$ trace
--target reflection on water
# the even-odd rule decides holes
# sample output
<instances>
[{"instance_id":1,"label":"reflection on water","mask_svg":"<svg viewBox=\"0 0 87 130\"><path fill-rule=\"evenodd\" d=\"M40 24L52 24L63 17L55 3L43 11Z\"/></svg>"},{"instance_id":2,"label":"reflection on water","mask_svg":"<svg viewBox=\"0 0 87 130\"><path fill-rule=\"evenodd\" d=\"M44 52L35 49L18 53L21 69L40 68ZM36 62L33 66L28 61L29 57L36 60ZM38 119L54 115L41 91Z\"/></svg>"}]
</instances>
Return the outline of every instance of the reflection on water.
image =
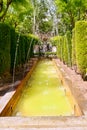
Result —
<instances>
[{"instance_id":1,"label":"reflection on water","mask_svg":"<svg viewBox=\"0 0 87 130\"><path fill-rule=\"evenodd\" d=\"M16 108L13 113L13 116L61 116L59 115L65 116L72 115L73 113L73 111L71 107L68 99L65 95L65 93L64 89L61 84L55 68L52 61L48 60L43 60L39 62L36 68L31 77L27 83L27 84Z\"/></svg>"}]
</instances>

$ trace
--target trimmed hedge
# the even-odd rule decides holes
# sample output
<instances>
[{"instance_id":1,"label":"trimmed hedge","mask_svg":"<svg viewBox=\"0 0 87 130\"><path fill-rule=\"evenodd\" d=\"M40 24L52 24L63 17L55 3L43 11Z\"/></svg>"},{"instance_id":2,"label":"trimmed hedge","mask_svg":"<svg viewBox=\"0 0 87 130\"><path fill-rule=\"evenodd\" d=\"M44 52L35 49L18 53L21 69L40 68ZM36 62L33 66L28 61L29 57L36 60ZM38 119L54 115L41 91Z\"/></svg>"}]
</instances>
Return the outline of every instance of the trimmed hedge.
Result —
<instances>
[{"instance_id":1,"label":"trimmed hedge","mask_svg":"<svg viewBox=\"0 0 87 130\"><path fill-rule=\"evenodd\" d=\"M72 66L76 65L76 54L75 41L75 29L73 29L72 34Z\"/></svg>"},{"instance_id":2,"label":"trimmed hedge","mask_svg":"<svg viewBox=\"0 0 87 130\"><path fill-rule=\"evenodd\" d=\"M30 35L19 35L17 32L16 34L15 46L15 50L14 54L16 52L16 48L17 50L16 65L17 66L15 67L20 66L27 62L30 58L31 57L33 57L33 47L35 43L36 45L39 41L39 40L36 36L32 35L28 34Z\"/></svg>"},{"instance_id":3,"label":"trimmed hedge","mask_svg":"<svg viewBox=\"0 0 87 130\"><path fill-rule=\"evenodd\" d=\"M10 41L11 38L10 33L10 29L8 25L1 23L0 24L0 74L5 73L9 71L10 71L10 64L11 62L10 51L11 39Z\"/></svg>"},{"instance_id":4,"label":"trimmed hedge","mask_svg":"<svg viewBox=\"0 0 87 130\"><path fill-rule=\"evenodd\" d=\"M71 40L71 36L70 32L67 32L66 35L62 36L57 36L50 39L50 40L52 44L57 46L57 55L59 59L60 59L65 63L70 66L71 66L72 57L71 53L72 55L71 51L72 53L72 47Z\"/></svg>"},{"instance_id":5,"label":"trimmed hedge","mask_svg":"<svg viewBox=\"0 0 87 130\"><path fill-rule=\"evenodd\" d=\"M71 40L72 36L70 32L68 30L66 34L66 38L67 44L66 42L67 50L67 58L68 56L67 61L67 63L70 67L72 64L72 44Z\"/></svg>"},{"instance_id":6,"label":"trimmed hedge","mask_svg":"<svg viewBox=\"0 0 87 130\"><path fill-rule=\"evenodd\" d=\"M40 41L37 36L30 34L29 33L28 39L30 44L29 48L30 46L28 57L26 58L33 57L34 53L33 52L33 47L34 45L39 43Z\"/></svg>"},{"instance_id":7,"label":"trimmed hedge","mask_svg":"<svg viewBox=\"0 0 87 130\"><path fill-rule=\"evenodd\" d=\"M9 72L13 73L13 67L14 67L15 53L17 48L16 66L17 67L21 65L22 65L29 60L29 58L33 56L33 45L38 43L39 42L40 42L39 38L33 35L25 35L19 34L16 32L15 31L12 27L11 29L7 24L0 23L0 75L2 75L4 73Z\"/></svg>"},{"instance_id":8,"label":"trimmed hedge","mask_svg":"<svg viewBox=\"0 0 87 130\"><path fill-rule=\"evenodd\" d=\"M52 45L57 47L57 54L58 58L62 59L63 54L61 53L63 52L62 49L62 42L63 44L62 40L62 36L56 36L52 38L51 37L50 41L52 44Z\"/></svg>"},{"instance_id":9,"label":"trimmed hedge","mask_svg":"<svg viewBox=\"0 0 87 130\"><path fill-rule=\"evenodd\" d=\"M67 45L68 47L67 42L68 44L67 40L67 36L65 34L64 38L64 42L63 45L64 43L63 52L63 58L65 63L68 64L68 49Z\"/></svg>"},{"instance_id":10,"label":"trimmed hedge","mask_svg":"<svg viewBox=\"0 0 87 130\"><path fill-rule=\"evenodd\" d=\"M14 63L15 54L16 42L16 34L14 29L12 28L10 29L10 33L11 39L9 40L11 40L10 53L11 60L10 71L12 74Z\"/></svg>"},{"instance_id":11,"label":"trimmed hedge","mask_svg":"<svg viewBox=\"0 0 87 130\"><path fill-rule=\"evenodd\" d=\"M63 36L57 36L50 39L52 40L50 40L53 45L54 43L57 47L57 54L58 58L59 58L66 64L70 66L72 65L73 66L75 65L77 68L77 72L81 73L82 76L84 77L84 76L87 72L86 73L87 69L87 21L78 21L77 23L76 21L75 28L72 32L72 41L71 40L71 33L69 32L68 32Z\"/></svg>"},{"instance_id":12,"label":"trimmed hedge","mask_svg":"<svg viewBox=\"0 0 87 130\"><path fill-rule=\"evenodd\" d=\"M78 70L83 76L86 72L87 64L87 22L85 21L78 21L77 23L76 21L75 28L75 39L76 53L76 61Z\"/></svg>"}]
</instances>

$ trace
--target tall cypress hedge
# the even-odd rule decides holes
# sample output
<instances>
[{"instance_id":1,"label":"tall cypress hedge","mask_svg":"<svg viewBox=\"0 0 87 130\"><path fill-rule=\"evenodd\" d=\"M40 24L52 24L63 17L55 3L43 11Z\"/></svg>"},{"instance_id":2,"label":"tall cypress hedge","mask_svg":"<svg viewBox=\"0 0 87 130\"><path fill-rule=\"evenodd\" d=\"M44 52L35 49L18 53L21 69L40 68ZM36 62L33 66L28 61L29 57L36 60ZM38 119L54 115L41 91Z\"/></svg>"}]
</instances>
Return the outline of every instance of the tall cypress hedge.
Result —
<instances>
[{"instance_id":1,"label":"tall cypress hedge","mask_svg":"<svg viewBox=\"0 0 87 130\"><path fill-rule=\"evenodd\" d=\"M76 53L75 40L75 29L73 29L72 34L72 66L76 65Z\"/></svg>"},{"instance_id":2,"label":"tall cypress hedge","mask_svg":"<svg viewBox=\"0 0 87 130\"><path fill-rule=\"evenodd\" d=\"M72 64L72 44L71 40L72 36L70 31L68 31L66 32L67 40L67 49L68 53L67 51L68 55L68 65L71 66Z\"/></svg>"},{"instance_id":3,"label":"tall cypress hedge","mask_svg":"<svg viewBox=\"0 0 87 130\"><path fill-rule=\"evenodd\" d=\"M23 36L22 35L18 35L17 39L16 42L17 40L16 46L16 48L18 43L18 45L17 58L17 63L16 61L17 66L21 65L22 61L21 59L22 59L21 47L23 42Z\"/></svg>"},{"instance_id":4,"label":"tall cypress hedge","mask_svg":"<svg viewBox=\"0 0 87 130\"><path fill-rule=\"evenodd\" d=\"M87 64L87 22L85 21L78 21L77 23L76 21L75 28L75 39L76 53L76 61L78 70L83 76L86 72Z\"/></svg>"},{"instance_id":5,"label":"tall cypress hedge","mask_svg":"<svg viewBox=\"0 0 87 130\"><path fill-rule=\"evenodd\" d=\"M15 52L18 44L17 54L16 61L16 67L22 65L29 60L30 57L33 57L33 45L39 42L39 40L36 36L32 35L19 35L17 32L16 34L16 38L15 42L16 40L15 45L16 43L15 48Z\"/></svg>"},{"instance_id":6,"label":"tall cypress hedge","mask_svg":"<svg viewBox=\"0 0 87 130\"><path fill-rule=\"evenodd\" d=\"M50 42L51 42L53 46L54 44L57 48L57 53L58 59L59 57L62 61L63 59L63 36L56 36L52 38L51 37Z\"/></svg>"},{"instance_id":7,"label":"tall cypress hedge","mask_svg":"<svg viewBox=\"0 0 87 130\"><path fill-rule=\"evenodd\" d=\"M10 71L10 65L11 61L10 52L10 48L11 42L10 37L11 39L10 33L10 29L8 25L1 23L0 24L0 74L5 73L8 71Z\"/></svg>"},{"instance_id":8,"label":"tall cypress hedge","mask_svg":"<svg viewBox=\"0 0 87 130\"><path fill-rule=\"evenodd\" d=\"M64 38L64 42L63 53L63 58L65 63L68 64L68 52L67 43L68 45L67 40L67 36L65 34Z\"/></svg>"},{"instance_id":9,"label":"tall cypress hedge","mask_svg":"<svg viewBox=\"0 0 87 130\"><path fill-rule=\"evenodd\" d=\"M56 46L57 48L57 55L59 59L59 36L54 36L56 37L52 37L50 40L50 41L52 45L52 46Z\"/></svg>"},{"instance_id":10,"label":"tall cypress hedge","mask_svg":"<svg viewBox=\"0 0 87 130\"><path fill-rule=\"evenodd\" d=\"M15 53L17 48L16 66L17 67L24 64L28 58L31 58L29 57L33 56L33 45L38 43L39 42L39 38L35 37L37 36L31 35L26 35L18 34L17 31L16 33L14 29L10 27L6 24L0 23L0 75L2 75L4 73L9 72L13 73L14 64L15 58Z\"/></svg>"},{"instance_id":11,"label":"tall cypress hedge","mask_svg":"<svg viewBox=\"0 0 87 130\"><path fill-rule=\"evenodd\" d=\"M33 52L33 46L36 44L40 44L40 41L37 36L30 34L29 33L28 39L29 37L30 47L29 57L33 57L34 53Z\"/></svg>"},{"instance_id":12,"label":"tall cypress hedge","mask_svg":"<svg viewBox=\"0 0 87 130\"><path fill-rule=\"evenodd\" d=\"M57 54L60 59L62 58L61 55L62 55L61 52L62 47L61 36L58 36L57 39Z\"/></svg>"},{"instance_id":13,"label":"tall cypress hedge","mask_svg":"<svg viewBox=\"0 0 87 130\"><path fill-rule=\"evenodd\" d=\"M71 37L71 33L69 32L67 32L66 35L62 36L57 36L50 39L51 43L56 45L57 47L57 55L59 59L60 59L68 65L71 66L72 60L72 48Z\"/></svg>"},{"instance_id":14,"label":"tall cypress hedge","mask_svg":"<svg viewBox=\"0 0 87 130\"><path fill-rule=\"evenodd\" d=\"M14 29L12 27L10 30L11 40L10 53L11 61L10 72L13 73L14 62L15 54L16 42L16 34Z\"/></svg>"},{"instance_id":15,"label":"tall cypress hedge","mask_svg":"<svg viewBox=\"0 0 87 130\"><path fill-rule=\"evenodd\" d=\"M24 36L22 36L21 45L21 49L20 47L21 51L21 64L24 64L25 62L25 56L26 58L25 51L25 46L27 38Z\"/></svg>"}]
</instances>

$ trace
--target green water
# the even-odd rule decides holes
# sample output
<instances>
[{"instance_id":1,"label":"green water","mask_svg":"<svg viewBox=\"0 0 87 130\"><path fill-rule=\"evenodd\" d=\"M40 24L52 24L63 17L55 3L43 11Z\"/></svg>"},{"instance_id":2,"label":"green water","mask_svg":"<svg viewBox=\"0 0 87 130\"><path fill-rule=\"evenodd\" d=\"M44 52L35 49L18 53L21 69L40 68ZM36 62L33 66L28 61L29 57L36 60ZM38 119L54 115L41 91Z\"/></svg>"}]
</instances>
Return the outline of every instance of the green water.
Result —
<instances>
[{"instance_id":1,"label":"green water","mask_svg":"<svg viewBox=\"0 0 87 130\"><path fill-rule=\"evenodd\" d=\"M64 89L61 84L55 68L52 61L48 60L43 60L39 62L27 84L19 101L16 108L13 113L13 116L60 116L60 115L64 116L68 116L73 114L73 111L69 102L69 99L65 96L65 92Z\"/></svg>"}]
</instances>

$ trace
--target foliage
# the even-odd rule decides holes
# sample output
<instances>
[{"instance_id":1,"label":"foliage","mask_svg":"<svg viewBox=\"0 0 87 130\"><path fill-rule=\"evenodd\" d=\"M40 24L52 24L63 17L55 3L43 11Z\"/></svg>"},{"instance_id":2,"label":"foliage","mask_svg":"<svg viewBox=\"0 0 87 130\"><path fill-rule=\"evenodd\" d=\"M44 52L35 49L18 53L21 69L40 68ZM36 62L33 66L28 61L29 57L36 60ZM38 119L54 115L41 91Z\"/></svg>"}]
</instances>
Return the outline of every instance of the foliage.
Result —
<instances>
[{"instance_id":1,"label":"foliage","mask_svg":"<svg viewBox=\"0 0 87 130\"><path fill-rule=\"evenodd\" d=\"M71 66L72 64L72 44L71 39L72 37L71 32L67 31L66 33L67 39L67 47L68 59L68 65Z\"/></svg>"},{"instance_id":2,"label":"foliage","mask_svg":"<svg viewBox=\"0 0 87 130\"><path fill-rule=\"evenodd\" d=\"M75 0L55 0L55 2L57 10L57 11L59 22L60 27L59 25L59 31L63 33L64 34L67 30L72 31L73 27L74 29L75 23L77 20L82 20L82 19L86 20L87 18L87 4L86 0L77 0L79 1Z\"/></svg>"},{"instance_id":3,"label":"foliage","mask_svg":"<svg viewBox=\"0 0 87 130\"><path fill-rule=\"evenodd\" d=\"M8 25L1 23L0 24L0 74L4 73L10 70L10 61L11 63L10 54L10 43L11 45L10 36L10 29Z\"/></svg>"},{"instance_id":4,"label":"foliage","mask_svg":"<svg viewBox=\"0 0 87 130\"><path fill-rule=\"evenodd\" d=\"M57 46L57 54L58 58L59 58L68 65L71 66L71 58L72 60L71 55L72 49L71 40L71 36L70 32L67 32L66 35L62 36L56 36L50 39L50 40L52 44Z\"/></svg>"},{"instance_id":5,"label":"foliage","mask_svg":"<svg viewBox=\"0 0 87 130\"><path fill-rule=\"evenodd\" d=\"M39 44L40 42L39 38L36 36L32 34L30 34L29 33L28 38L30 45L30 49L31 47L30 52L30 53L29 57L33 57L33 47L35 44Z\"/></svg>"},{"instance_id":6,"label":"foliage","mask_svg":"<svg viewBox=\"0 0 87 130\"><path fill-rule=\"evenodd\" d=\"M15 50L16 52L16 48L18 44L17 58L16 56L17 60L16 63L16 67L22 65L28 61L31 56L32 58L33 54L33 45L38 43L39 42L39 38L35 36L30 34L28 35L20 34L16 33L16 35L15 39L16 37L15 42L16 40L15 45Z\"/></svg>"},{"instance_id":7,"label":"foliage","mask_svg":"<svg viewBox=\"0 0 87 130\"><path fill-rule=\"evenodd\" d=\"M43 32L47 33L52 31L52 21L42 21L42 22L39 26L40 33L41 31L43 34Z\"/></svg>"},{"instance_id":8,"label":"foliage","mask_svg":"<svg viewBox=\"0 0 87 130\"><path fill-rule=\"evenodd\" d=\"M71 66L71 48L72 50L71 45L71 39L69 31L68 33L65 33L67 34L63 36L63 60L67 65Z\"/></svg>"},{"instance_id":9,"label":"foliage","mask_svg":"<svg viewBox=\"0 0 87 130\"><path fill-rule=\"evenodd\" d=\"M72 34L72 66L75 65L76 65L76 53L75 40L75 29L73 29Z\"/></svg>"},{"instance_id":10,"label":"foliage","mask_svg":"<svg viewBox=\"0 0 87 130\"><path fill-rule=\"evenodd\" d=\"M15 31L18 31L25 34L30 33L32 33L32 25L33 27L32 22L32 15L33 9L30 1L26 0L25 1L21 2L23 1L19 2L19 0L16 5L16 1L12 3L13 4L9 7L8 12L5 17L4 21L7 23L8 23L13 27L17 30Z\"/></svg>"},{"instance_id":11,"label":"foliage","mask_svg":"<svg viewBox=\"0 0 87 130\"><path fill-rule=\"evenodd\" d=\"M11 62L10 69L11 74L12 73L14 65L15 54L16 42L16 34L14 28L10 28L10 39L11 37L10 41L11 39L10 52Z\"/></svg>"},{"instance_id":12,"label":"foliage","mask_svg":"<svg viewBox=\"0 0 87 130\"><path fill-rule=\"evenodd\" d=\"M39 6L39 11L38 15L39 27L40 32L43 32L41 33L45 32L46 33L51 31L52 29L52 21L48 15L48 6L45 1L40 1Z\"/></svg>"},{"instance_id":13,"label":"foliage","mask_svg":"<svg viewBox=\"0 0 87 130\"><path fill-rule=\"evenodd\" d=\"M16 61L16 67L17 67L24 64L28 61L31 56L33 56L33 46L34 44L38 44L38 42L40 42L38 37L30 34L28 35L18 34L20 33L15 32L15 30L7 25L2 23L0 23L0 31L1 29L0 34L0 75L6 72L10 72L13 73L14 63L15 57L15 53L18 45L18 47Z\"/></svg>"},{"instance_id":14,"label":"foliage","mask_svg":"<svg viewBox=\"0 0 87 130\"><path fill-rule=\"evenodd\" d=\"M68 54L67 41L67 36L65 34L64 39L64 41L63 46L64 44L63 51L63 58L65 63L67 64L68 62Z\"/></svg>"},{"instance_id":15,"label":"foliage","mask_svg":"<svg viewBox=\"0 0 87 130\"><path fill-rule=\"evenodd\" d=\"M12 1L13 0L0 0L0 22L6 14L10 5L11 5Z\"/></svg>"},{"instance_id":16,"label":"foliage","mask_svg":"<svg viewBox=\"0 0 87 130\"><path fill-rule=\"evenodd\" d=\"M51 15L48 14L51 14L47 12L49 12L49 7L48 3L44 0L31 0L33 1L29 0L7 0L8 1L10 1L9 7L7 9L5 13L6 6L6 0L5 1L4 4L3 2L4 11L3 9L4 13L5 11L4 16L1 17L1 20L6 23L10 24L12 27L16 28L16 31L18 31L24 34L32 33L35 34L41 32L39 33L46 32L46 33L52 31L52 28L53 22L51 18ZM0 1L4 1L4 0L2 0Z\"/></svg>"},{"instance_id":17,"label":"foliage","mask_svg":"<svg viewBox=\"0 0 87 130\"><path fill-rule=\"evenodd\" d=\"M49 5L48 5L46 0L33 0L32 4L33 6L33 34L40 33L45 33L43 32L47 33L51 31L52 31L52 23L53 25L52 21L51 16L48 15L51 13L48 13L49 9Z\"/></svg>"},{"instance_id":18,"label":"foliage","mask_svg":"<svg viewBox=\"0 0 87 130\"><path fill-rule=\"evenodd\" d=\"M63 45L62 39L63 41L63 37L61 36L56 36L50 39L50 40L53 46L54 44L57 48L57 54L58 58L63 59L63 49L62 51L63 48L62 43Z\"/></svg>"},{"instance_id":19,"label":"foliage","mask_svg":"<svg viewBox=\"0 0 87 130\"><path fill-rule=\"evenodd\" d=\"M83 76L86 72L87 64L87 22L85 21L79 21L76 23L75 30L75 39L76 53L76 61L78 69L78 70Z\"/></svg>"}]
</instances>

